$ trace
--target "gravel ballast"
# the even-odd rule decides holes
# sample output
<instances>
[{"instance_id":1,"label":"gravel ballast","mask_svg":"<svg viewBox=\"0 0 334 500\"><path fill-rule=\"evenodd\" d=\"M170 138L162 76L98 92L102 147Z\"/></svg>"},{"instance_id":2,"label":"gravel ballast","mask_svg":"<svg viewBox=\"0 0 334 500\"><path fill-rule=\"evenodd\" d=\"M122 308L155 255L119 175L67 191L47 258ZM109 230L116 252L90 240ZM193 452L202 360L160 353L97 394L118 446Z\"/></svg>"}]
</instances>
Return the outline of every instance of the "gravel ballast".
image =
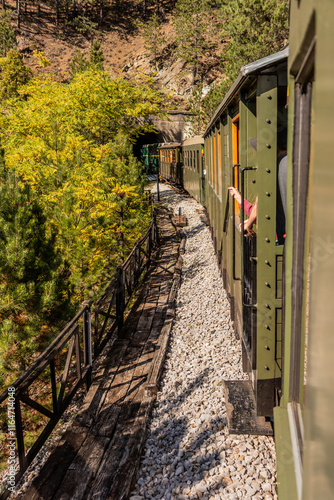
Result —
<instances>
[{"instance_id":1,"label":"gravel ballast","mask_svg":"<svg viewBox=\"0 0 334 500\"><path fill-rule=\"evenodd\" d=\"M242 370L240 341L236 339L230 319L230 308L214 252L209 230L200 218L202 206L193 199L162 183L160 189L161 201L177 215L180 207L189 224L183 229L187 238L183 259L182 280L177 299L176 315L160 387L135 488L130 496L130 500L155 499L177 500L194 499L235 500L239 499L270 500L277 499L276 481L275 447L273 438L264 436L229 435L227 428L226 409L223 391L223 380L247 379Z\"/></svg>"}]
</instances>

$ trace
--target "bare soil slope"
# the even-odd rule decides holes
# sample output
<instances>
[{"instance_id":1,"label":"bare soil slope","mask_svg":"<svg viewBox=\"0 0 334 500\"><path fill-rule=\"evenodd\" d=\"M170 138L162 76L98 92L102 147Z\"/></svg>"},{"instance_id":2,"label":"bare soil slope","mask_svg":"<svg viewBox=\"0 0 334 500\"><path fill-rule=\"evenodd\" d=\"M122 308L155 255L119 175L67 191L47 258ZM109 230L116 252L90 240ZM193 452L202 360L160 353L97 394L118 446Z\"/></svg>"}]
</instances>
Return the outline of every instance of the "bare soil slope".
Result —
<instances>
[{"instance_id":1,"label":"bare soil slope","mask_svg":"<svg viewBox=\"0 0 334 500\"><path fill-rule=\"evenodd\" d=\"M117 0L112 0L112 3L104 8L102 25L94 32L81 34L71 26L71 12L67 19L65 10L60 10L58 27L56 21L55 4L49 5L41 2L38 15L38 4L28 2L22 5L20 28L16 28L16 33L19 50L24 54L25 62L36 72L53 72L61 82L69 78L70 62L75 54L79 49L88 60L93 38L99 38L105 59L105 67L112 76L126 75L130 78L141 71L146 74L151 73L155 68L151 57L144 48L144 39L140 32L135 26L134 21L143 17L142 4L135 0L118 0L121 9L117 12L115 7ZM156 78L157 85L162 89L174 93L178 100L182 100L190 94L192 89L192 75L186 71L184 65L171 57L173 50L173 29L171 21L171 14L175 2L171 0L162 0L160 4L160 13L163 19L163 27L167 41L165 52L166 57L160 61ZM208 85L220 79L222 74L219 67L219 50L207 60L207 72L205 76L204 84ZM40 67L37 58L32 55L35 50L42 51L49 60L52 65L45 69ZM88 22L93 20L98 26L99 12L86 12ZM13 25L16 21L15 0L8 0L5 5L13 11ZM148 9L147 16L151 15Z\"/></svg>"}]
</instances>

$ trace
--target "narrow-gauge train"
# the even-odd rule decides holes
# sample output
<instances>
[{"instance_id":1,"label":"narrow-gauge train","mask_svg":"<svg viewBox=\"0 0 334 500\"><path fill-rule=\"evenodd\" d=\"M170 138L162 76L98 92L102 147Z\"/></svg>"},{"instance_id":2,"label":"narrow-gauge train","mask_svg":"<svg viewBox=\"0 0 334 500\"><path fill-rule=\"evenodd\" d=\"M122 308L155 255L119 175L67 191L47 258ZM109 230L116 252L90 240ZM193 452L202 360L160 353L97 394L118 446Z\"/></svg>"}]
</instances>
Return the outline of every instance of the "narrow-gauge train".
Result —
<instances>
[{"instance_id":1,"label":"narrow-gauge train","mask_svg":"<svg viewBox=\"0 0 334 500\"><path fill-rule=\"evenodd\" d=\"M243 67L238 78L218 108L203 135L177 144L159 147L161 176L183 184L184 188L206 208L213 240L225 287L231 302L231 312L236 332L242 344L244 370L249 373L249 381L225 381L230 430L234 432L269 433L268 425L273 424L277 457L278 495L280 500L334 499L334 432L332 422L334 411L334 348L333 321L331 313L334 289L334 170L332 166L334 129L334 65L332 51L334 4L331 0L291 0L290 45L288 49Z\"/></svg>"},{"instance_id":2,"label":"narrow-gauge train","mask_svg":"<svg viewBox=\"0 0 334 500\"><path fill-rule=\"evenodd\" d=\"M140 160L143 166L143 171L148 175L156 175L159 170L159 156L158 147L161 145L158 143L151 144L147 144L143 145L140 151Z\"/></svg>"}]
</instances>

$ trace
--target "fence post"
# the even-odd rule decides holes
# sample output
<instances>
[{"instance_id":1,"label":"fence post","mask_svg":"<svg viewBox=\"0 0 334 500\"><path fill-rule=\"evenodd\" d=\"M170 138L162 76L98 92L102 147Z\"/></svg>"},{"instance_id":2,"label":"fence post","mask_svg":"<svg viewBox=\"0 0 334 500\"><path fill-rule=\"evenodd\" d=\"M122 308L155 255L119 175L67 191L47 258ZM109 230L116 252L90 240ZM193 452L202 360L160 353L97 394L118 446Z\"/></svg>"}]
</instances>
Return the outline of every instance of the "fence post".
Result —
<instances>
[{"instance_id":1,"label":"fence post","mask_svg":"<svg viewBox=\"0 0 334 500\"><path fill-rule=\"evenodd\" d=\"M148 256L146 264L147 270L149 266L151 261L152 242L152 229L153 225L152 225L148 235Z\"/></svg>"},{"instance_id":2,"label":"fence post","mask_svg":"<svg viewBox=\"0 0 334 500\"><path fill-rule=\"evenodd\" d=\"M92 300L87 300L82 304L85 308L83 322L83 330L84 352L84 363L85 369L89 364L89 368L87 372L86 379L86 385L87 391L92 383L92 346L91 323L91 313L90 308L92 304Z\"/></svg>"},{"instance_id":3,"label":"fence post","mask_svg":"<svg viewBox=\"0 0 334 500\"><path fill-rule=\"evenodd\" d=\"M154 238L154 243L155 247L159 245L159 238L157 226L156 214L154 211L153 216L153 220Z\"/></svg>"},{"instance_id":4,"label":"fence post","mask_svg":"<svg viewBox=\"0 0 334 500\"><path fill-rule=\"evenodd\" d=\"M96 358L98 350L99 329L99 316L98 307L97 303L95 303L94 312L94 359Z\"/></svg>"},{"instance_id":5,"label":"fence post","mask_svg":"<svg viewBox=\"0 0 334 500\"><path fill-rule=\"evenodd\" d=\"M135 249L135 253L134 257L135 257L134 276L134 281L135 287L137 287L140 274L140 248L138 244Z\"/></svg>"},{"instance_id":6,"label":"fence post","mask_svg":"<svg viewBox=\"0 0 334 500\"><path fill-rule=\"evenodd\" d=\"M116 303L116 313L118 328L118 333L120 333L124 323L124 284L123 269L121 265L117 270L117 280Z\"/></svg>"},{"instance_id":7,"label":"fence post","mask_svg":"<svg viewBox=\"0 0 334 500\"><path fill-rule=\"evenodd\" d=\"M20 471L24 471L27 465L26 460L25 449L23 429L21 410L21 406L19 397L16 397L14 412L15 410L15 418L16 434L18 450L19 461Z\"/></svg>"}]
</instances>

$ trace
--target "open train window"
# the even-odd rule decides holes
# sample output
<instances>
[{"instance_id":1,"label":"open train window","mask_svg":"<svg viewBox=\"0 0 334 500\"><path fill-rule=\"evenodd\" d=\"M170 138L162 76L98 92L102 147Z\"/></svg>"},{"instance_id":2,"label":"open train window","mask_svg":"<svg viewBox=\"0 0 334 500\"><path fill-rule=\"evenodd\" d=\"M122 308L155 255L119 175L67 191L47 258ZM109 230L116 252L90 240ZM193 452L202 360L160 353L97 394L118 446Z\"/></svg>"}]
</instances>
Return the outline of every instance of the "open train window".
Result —
<instances>
[{"instance_id":1,"label":"open train window","mask_svg":"<svg viewBox=\"0 0 334 500\"><path fill-rule=\"evenodd\" d=\"M240 116L238 113L232 120L232 157L233 165L240 164L240 129L239 122ZM239 191L240 189L240 167L234 169L234 173L233 184ZM235 213L240 216L240 207L236 200L235 203Z\"/></svg>"},{"instance_id":2,"label":"open train window","mask_svg":"<svg viewBox=\"0 0 334 500\"><path fill-rule=\"evenodd\" d=\"M216 133L215 131L213 138L213 157L214 161L213 165L214 171L214 175L213 182L215 191L217 188L217 144Z\"/></svg>"},{"instance_id":3,"label":"open train window","mask_svg":"<svg viewBox=\"0 0 334 500\"><path fill-rule=\"evenodd\" d=\"M218 191L218 195L221 195L222 185L222 171L221 152L221 133L219 129L218 132L217 136L218 144L218 174L217 172L218 182L217 187Z\"/></svg>"}]
</instances>

